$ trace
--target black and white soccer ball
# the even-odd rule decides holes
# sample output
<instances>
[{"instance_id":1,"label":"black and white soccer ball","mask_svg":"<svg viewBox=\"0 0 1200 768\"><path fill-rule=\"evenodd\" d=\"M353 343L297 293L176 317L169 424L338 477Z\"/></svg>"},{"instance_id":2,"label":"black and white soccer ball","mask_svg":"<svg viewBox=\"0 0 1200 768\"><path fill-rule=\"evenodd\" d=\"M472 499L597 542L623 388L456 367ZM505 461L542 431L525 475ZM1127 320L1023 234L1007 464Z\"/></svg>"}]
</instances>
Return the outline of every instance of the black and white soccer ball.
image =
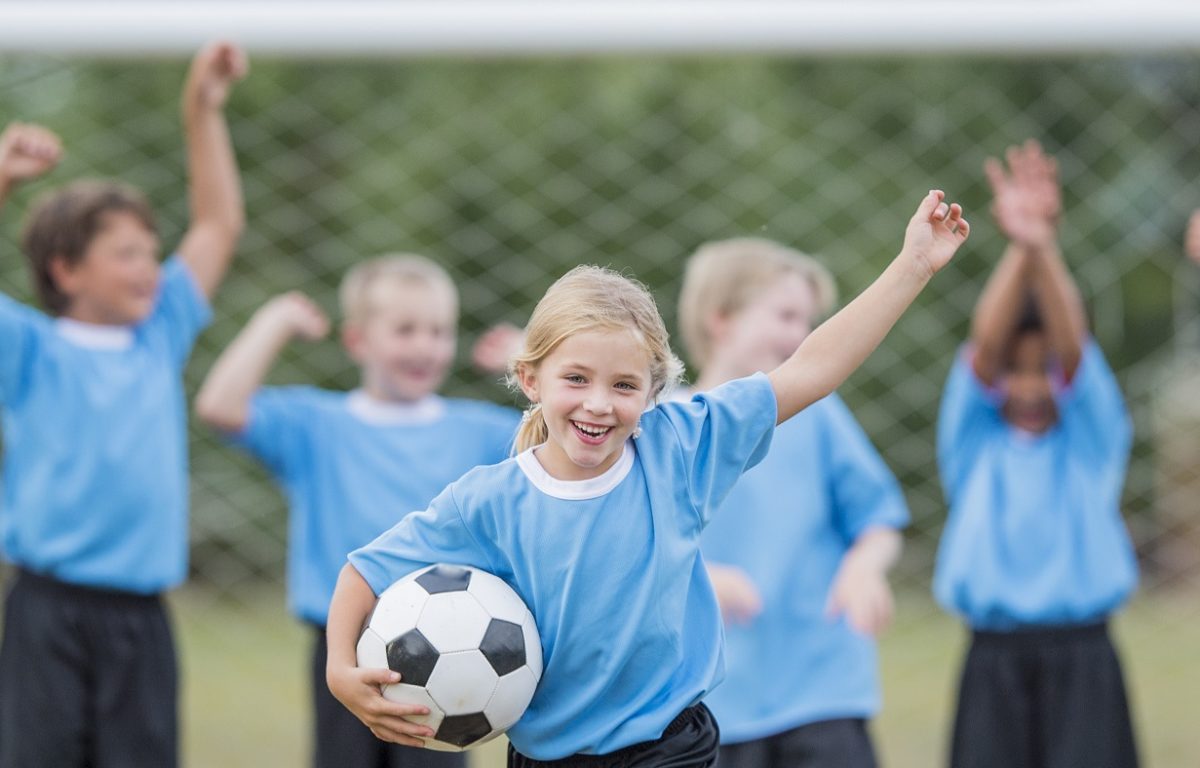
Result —
<instances>
[{"instance_id":1,"label":"black and white soccer ball","mask_svg":"<svg viewBox=\"0 0 1200 768\"><path fill-rule=\"evenodd\" d=\"M519 596L502 579L476 568L439 564L415 572L397 581L381 594L356 647L359 668L388 668L401 674L401 682L384 686L381 693L391 701L428 706L430 715L410 719L435 729L435 737L423 740L429 750L460 751L490 740L514 725L527 708L543 671L541 647L533 616Z\"/></svg>"}]
</instances>

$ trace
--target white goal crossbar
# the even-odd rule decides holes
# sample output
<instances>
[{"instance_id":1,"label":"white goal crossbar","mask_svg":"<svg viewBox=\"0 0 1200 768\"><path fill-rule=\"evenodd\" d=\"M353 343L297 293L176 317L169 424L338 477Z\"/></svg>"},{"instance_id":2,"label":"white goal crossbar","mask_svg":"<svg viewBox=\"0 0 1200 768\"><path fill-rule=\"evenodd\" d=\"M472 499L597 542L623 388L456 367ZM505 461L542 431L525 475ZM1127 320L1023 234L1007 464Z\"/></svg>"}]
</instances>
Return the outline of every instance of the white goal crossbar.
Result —
<instances>
[{"instance_id":1,"label":"white goal crossbar","mask_svg":"<svg viewBox=\"0 0 1200 768\"><path fill-rule=\"evenodd\" d=\"M187 53L211 39L232 39L256 54L296 56L536 56L641 53L680 54L730 53L813 54L859 53L916 55L930 53L1022 55L1028 53L1132 52L1200 52L1200 3L1195 0L1120 2L1109 0L994 0L988 1L920 0L744 0L361 0L314 2L299 0L214 0L206 3L169 0L47 0L20 2L0 1L0 52L131 56Z\"/></svg>"}]
</instances>

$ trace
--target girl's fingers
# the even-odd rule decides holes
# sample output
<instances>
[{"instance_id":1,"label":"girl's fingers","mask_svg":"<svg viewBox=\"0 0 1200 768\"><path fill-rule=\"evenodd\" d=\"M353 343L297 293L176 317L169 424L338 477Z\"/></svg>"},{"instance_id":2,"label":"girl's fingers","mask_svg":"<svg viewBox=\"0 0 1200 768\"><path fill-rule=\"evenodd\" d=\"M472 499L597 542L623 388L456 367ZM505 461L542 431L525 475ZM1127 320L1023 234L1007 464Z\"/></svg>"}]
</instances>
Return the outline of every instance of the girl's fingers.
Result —
<instances>
[{"instance_id":1,"label":"girl's fingers","mask_svg":"<svg viewBox=\"0 0 1200 768\"><path fill-rule=\"evenodd\" d=\"M940 203L945 194L939 190L931 190L920 203L914 216L914 220L923 221L928 221L931 217L935 209Z\"/></svg>"}]
</instances>

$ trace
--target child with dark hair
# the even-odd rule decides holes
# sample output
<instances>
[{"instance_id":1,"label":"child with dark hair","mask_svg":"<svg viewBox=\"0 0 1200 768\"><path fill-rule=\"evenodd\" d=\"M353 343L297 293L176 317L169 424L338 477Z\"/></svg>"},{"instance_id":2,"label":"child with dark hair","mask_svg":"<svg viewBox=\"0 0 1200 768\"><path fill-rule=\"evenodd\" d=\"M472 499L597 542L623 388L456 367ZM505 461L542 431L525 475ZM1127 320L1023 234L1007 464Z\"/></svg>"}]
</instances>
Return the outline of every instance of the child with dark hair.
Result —
<instances>
[{"instance_id":1,"label":"child with dark hair","mask_svg":"<svg viewBox=\"0 0 1200 768\"><path fill-rule=\"evenodd\" d=\"M183 582L187 572L187 432L182 374L194 342L211 317L209 301L227 269L244 224L241 185L223 109L229 91L247 70L243 53L228 44L204 48L194 59L181 97L189 168L190 224L176 254L159 264L159 242L150 206L138 191L111 181L76 181L42 199L30 214L23 243L45 314L0 294L0 391L5 443L0 538L4 558L17 568L6 600L0 660L0 766L174 766L177 762L177 668L174 644L161 593ZM0 205L15 185L51 171L61 154L58 139L43 127L13 123L0 136Z\"/></svg>"},{"instance_id":2,"label":"child with dark hair","mask_svg":"<svg viewBox=\"0 0 1200 768\"><path fill-rule=\"evenodd\" d=\"M1138 759L1121 668L1106 623L1134 589L1138 566L1118 506L1133 434L1121 393L1098 345L1087 333L1083 304L1056 245L1060 195L1055 163L1033 141L1007 151L1007 166L992 158L985 167L994 194L993 215L1011 243L988 282L974 312L971 339L954 364L944 391L938 427L938 462L950 509L938 555L933 592L944 607L962 616L973 632L962 676L950 758L951 768L1074 768L1078 766L1133 768Z\"/></svg>"}]
</instances>

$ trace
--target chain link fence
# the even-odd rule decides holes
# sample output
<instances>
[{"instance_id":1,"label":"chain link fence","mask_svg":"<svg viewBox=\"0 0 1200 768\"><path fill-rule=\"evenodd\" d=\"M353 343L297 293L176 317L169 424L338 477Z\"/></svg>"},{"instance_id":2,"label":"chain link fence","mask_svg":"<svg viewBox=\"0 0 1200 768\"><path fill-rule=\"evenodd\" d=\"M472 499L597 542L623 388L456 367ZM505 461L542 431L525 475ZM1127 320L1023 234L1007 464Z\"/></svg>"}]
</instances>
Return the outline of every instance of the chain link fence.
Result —
<instances>
[{"instance_id":1,"label":"chain link fence","mask_svg":"<svg viewBox=\"0 0 1200 768\"><path fill-rule=\"evenodd\" d=\"M186 377L191 395L217 355L264 299L297 288L334 313L339 276L358 260L390 251L423 252L445 265L460 286L463 310L459 362L444 392L516 404L494 378L469 368L469 346L492 322L522 323L548 284L572 265L589 261L628 270L652 287L672 328L684 260L700 242L737 235L763 235L818 255L833 270L844 298L860 291L898 251L905 223L925 190L939 186L963 203L973 224L970 242L841 392L904 486L914 518L894 581L901 594L901 626L888 647L885 673L908 682L903 707L885 706L891 731L918 742L908 754L936 755L943 735L913 719L924 704L912 694L931 667L946 668L943 645L929 646L902 628L942 620L926 597L945 509L935 467L933 426L943 381L982 285L1005 245L989 218L983 159L1032 136L1059 160L1065 192L1063 251L1088 303L1092 327L1125 389L1137 434L1123 505L1144 568L1135 638L1194 636L1200 553L1200 271L1181 256L1184 221L1200 201L1200 58L1059 57L1021 61L1004 58L632 58L478 61L259 60L231 98L229 117L243 175L249 225L235 265L215 303L215 324L202 336ZM177 242L186 224L186 182L177 102L185 61L121 60L0 56L0 118L44 123L62 135L68 153L59 171L13 196L0 228L0 290L29 302L33 292L17 245L21 212L39 190L82 175L116 176L144 189L159 210L165 244ZM286 506L264 472L202 428L192 427L192 593L253 606L256 594L281 587L286 539ZM269 381L351 389L357 373L334 339L287 349ZM1176 684L1142 697L1150 729L1189 701ZM1147 649L1138 657L1139 673L1176 681L1182 653ZM1157 742L1159 754L1189 754L1192 730L1177 725Z\"/></svg>"}]
</instances>

